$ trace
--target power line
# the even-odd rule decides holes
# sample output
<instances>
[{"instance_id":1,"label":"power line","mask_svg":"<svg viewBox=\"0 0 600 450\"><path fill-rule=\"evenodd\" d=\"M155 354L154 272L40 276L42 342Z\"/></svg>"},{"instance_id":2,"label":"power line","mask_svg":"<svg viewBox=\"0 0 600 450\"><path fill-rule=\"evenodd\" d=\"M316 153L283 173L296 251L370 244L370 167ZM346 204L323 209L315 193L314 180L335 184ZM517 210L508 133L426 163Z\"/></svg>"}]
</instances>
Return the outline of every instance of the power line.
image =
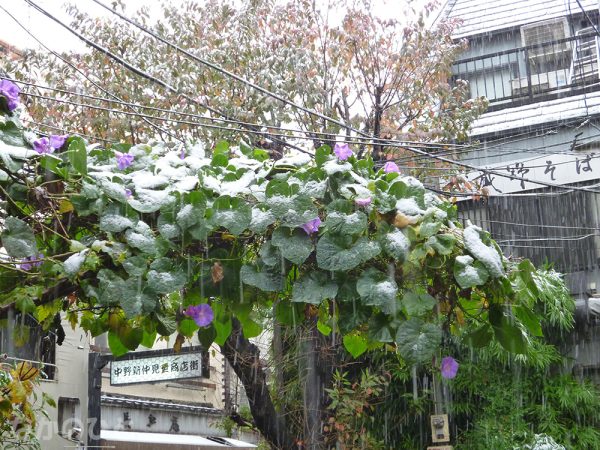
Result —
<instances>
[{"instance_id":1,"label":"power line","mask_svg":"<svg viewBox=\"0 0 600 450\"><path fill-rule=\"evenodd\" d=\"M77 132L70 131L63 128L41 123L31 120L26 120L27 122L32 123L38 126L46 127L60 132L64 134L75 135L111 144L117 144L117 142L113 141L103 138ZM39 135L46 136L50 136L50 134L35 128L32 128L32 132L33 131Z\"/></svg>"},{"instance_id":2,"label":"power line","mask_svg":"<svg viewBox=\"0 0 600 450\"><path fill-rule=\"evenodd\" d=\"M312 138L307 136L288 136L267 131L252 131L209 124L204 124L199 122L171 119L164 117L160 117L133 112L124 111L117 109L104 107L52 97L22 91L22 95L60 103L69 104L75 106L93 109L117 114L121 114L143 118L149 118L165 122L170 122L179 124L203 126L207 128L211 128L233 132L248 133L269 137L274 135L296 139L305 139L312 140ZM409 170L418 170L418 169L449 172L455 170L449 167L408 166L404 166ZM531 169L547 167L547 165L540 165L528 166L522 165L521 169ZM575 159L574 160L558 162L552 166L576 163ZM589 159L599 159L600 155L590 157ZM375 166L382 166L384 162L380 162ZM600 135L591 136L590 138L600 137ZM92 97L94 96L81 95L84 97ZM112 101L108 99L102 99L108 102ZM99 138L101 141L106 139ZM50 125L40 124L46 126Z\"/></svg>"},{"instance_id":3,"label":"power line","mask_svg":"<svg viewBox=\"0 0 600 450\"><path fill-rule=\"evenodd\" d=\"M182 112L176 110L143 105L138 103L127 102L120 100L116 100L68 90L51 87L8 77L4 77L6 79L29 86L73 96L75 96L108 103L128 106L132 106L136 108L195 118L212 122L219 122L263 128L270 130L277 130L292 133L302 133L311 135L311 136L300 136L284 134L279 134L269 131L269 136L276 136L299 139L312 140L316 139L312 135L316 136L321 136L327 139L335 139L339 142L351 144L366 144L370 145L371 139L368 140L357 137L340 140L340 136L332 133L328 133L280 127L269 125L264 125L236 120L220 118L209 117L198 114ZM411 141L410 144L416 146L421 146L424 148L446 148L455 144L416 142ZM405 148L404 141L398 142L380 140L384 146L390 147ZM460 144L460 148L465 147Z\"/></svg>"},{"instance_id":4,"label":"power line","mask_svg":"<svg viewBox=\"0 0 600 450\"><path fill-rule=\"evenodd\" d=\"M266 131L244 129L203 123L191 121L180 120L126 111L94 105L63 99L26 92L22 92L21 95L32 97L59 103L68 104L74 106L87 108L105 112L137 117L144 118L149 118L165 122L170 122L178 124L182 124L198 126L214 129L223 130L231 132L247 133L265 136L271 138L273 133Z\"/></svg>"}]
</instances>

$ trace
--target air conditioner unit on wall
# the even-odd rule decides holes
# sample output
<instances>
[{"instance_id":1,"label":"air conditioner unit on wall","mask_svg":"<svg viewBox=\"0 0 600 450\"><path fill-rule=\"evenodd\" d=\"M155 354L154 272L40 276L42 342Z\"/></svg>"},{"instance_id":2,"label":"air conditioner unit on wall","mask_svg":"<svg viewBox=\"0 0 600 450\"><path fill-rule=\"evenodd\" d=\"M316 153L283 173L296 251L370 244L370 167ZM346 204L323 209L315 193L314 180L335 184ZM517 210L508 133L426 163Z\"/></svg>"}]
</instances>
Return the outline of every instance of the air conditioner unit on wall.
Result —
<instances>
[{"instance_id":1,"label":"air conditioner unit on wall","mask_svg":"<svg viewBox=\"0 0 600 450\"><path fill-rule=\"evenodd\" d=\"M521 36L523 46L530 46L540 44L549 44L566 38L570 36L568 24L566 17L552 19L521 26ZM535 58L539 58L558 53L570 50L569 41L558 44L535 47L529 50L529 55L530 59Z\"/></svg>"}]
</instances>

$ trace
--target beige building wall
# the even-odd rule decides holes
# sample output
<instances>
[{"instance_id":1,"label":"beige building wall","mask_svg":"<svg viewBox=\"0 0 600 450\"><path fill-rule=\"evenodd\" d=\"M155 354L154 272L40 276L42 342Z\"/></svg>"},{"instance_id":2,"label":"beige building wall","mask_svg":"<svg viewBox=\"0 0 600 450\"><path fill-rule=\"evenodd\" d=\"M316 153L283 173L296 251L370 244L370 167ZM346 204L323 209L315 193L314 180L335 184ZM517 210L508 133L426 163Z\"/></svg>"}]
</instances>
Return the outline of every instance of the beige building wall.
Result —
<instances>
[{"instance_id":1,"label":"beige building wall","mask_svg":"<svg viewBox=\"0 0 600 450\"><path fill-rule=\"evenodd\" d=\"M55 379L42 381L40 385L40 390L52 397L57 404L57 408L46 407L49 418L40 417L38 436L43 450L60 450L78 448L77 440L68 439L72 437L78 438L76 429L80 430L79 438L84 443L87 418L88 362L88 355L90 348L90 340L80 328L73 330L68 322L63 320L62 324L65 331L65 340L61 346L56 346L56 370Z\"/></svg>"}]
</instances>

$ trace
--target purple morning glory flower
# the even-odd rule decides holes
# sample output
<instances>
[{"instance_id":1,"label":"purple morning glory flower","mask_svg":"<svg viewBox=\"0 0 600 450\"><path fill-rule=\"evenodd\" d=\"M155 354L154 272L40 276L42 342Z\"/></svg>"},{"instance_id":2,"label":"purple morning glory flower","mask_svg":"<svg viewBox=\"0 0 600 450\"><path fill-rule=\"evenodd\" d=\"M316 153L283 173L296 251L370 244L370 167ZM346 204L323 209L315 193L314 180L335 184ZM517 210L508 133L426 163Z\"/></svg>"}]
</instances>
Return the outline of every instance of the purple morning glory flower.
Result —
<instances>
[{"instance_id":1,"label":"purple morning glory flower","mask_svg":"<svg viewBox=\"0 0 600 450\"><path fill-rule=\"evenodd\" d=\"M35 151L39 154L49 154L54 152L54 149L50 146L50 142L48 138L46 137L42 137L42 138L35 140L33 144L34 148Z\"/></svg>"},{"instance_id":2,"label":"purple morning glory flower","mask_svg":"<svg viewBox=\"0 0 600 450\"><path fill-rule=\"evenodd\" d=\"M180 152L179 157L182 160L184 160L186 156L185 154L185 150L182 148Z\"/></svg>"},{"instance_id":3,"label":"purple morning glory flower","mask_svg":"<svg viewBox=\"0 0 600 450\"><path fill-rule=\"evenodd\" d=\"M24 258L20 264L19 263L19 268L22 270L27 271L31 270L35 267L37 267L41 266L44 255L40 253L40 254L29 257Z\"/></svg>"},{"instance_id":4,"label":"purple morning glory flower","mask_svg":"<svg viewBox=\"0 0 600 450\"><path fill-rule=\"evenodd\" d=\"M123 153L116 151L115 150L115 155L117 158L117 165L120 170L124 170L132 164L135 156L128 153Z\"/></svg>"},{"instance_id":5,"label":"purple morning glory flower","mask_svg":"<svg viewBox=\"0 0 600 450\"><path fill-rule=\"evenodd\" d=\"M396 163L389 161L384 165L383 169L385 173L398 172L399 174L400 170Z\"/></svg>"},{"instance_id":6,"label":"purple morning glory flower","mask_svg":"<svg viewBox=\"0 0 600 450\"><path fill-rule=\"evenodd\" d=\"M63 147L69 135L51 135L49 139L49 143L52 148L57 150Z\"/></svg>"},{"instance_id":7,"label":"purple morning glory flower","mask_svg":"<svg viewBox=\"0 0 600 450\"><path fill-rule=\"evenodd\" d=\"M126 188L125 191L126 198L130 198L132 195L132 191L130 189Z\"/></svg>"},{"instance_id":8,"label":"purple morning glory flower","mask_svg":"<svg viewBox=\"0 0 600 450\"><path fill-rule=\"evenodd\" d=\"M355 199L355 204L360 207L365 207L370 205L372 201L371 197L367 197L369 198L359 198Z\"/></svg>"},{"instance_id":9,"label":"purple morning glory flower","mask_svg":"<svg viewBox=\"0 0 600 450\"><path fill-rule=\"evenodd\" d=\"M303 230L308 234L310 235L318 231L321 221L319 217L315 217L317 218L313 219L306 223L302 225Z\"/></svg>"},{"instance_id":10,"label":"purple morning glory flower","mask_svg":"<svg viewBox=\"0 0 600 450\"><path fill-rule=\"evenodd\" d=\"M334 148L334 152L338 158L339 160L344 161L348 159L349 157L353 155L353 153L350 149L348 144L342 144L336 143Z\"/></svg>"},{"instance_id":11,"label":"purple morning glory flower","mask_svg":"<svg viewBox=\"0 0 600 450\"><path fill-rule=\"evenodd\" d=\"M456 377L459 365L455 359L449 356L442 358L441 367L441 373L442 377L448 379L452 379Z\"/></svg>"},{"instance_id":12,"label":"purple morning glory flower","mask_svg":"<svg viewBox=\"0 0 600 450\"><path fill-rule=\"evenodd\" d=\"M207 304L200 304L195 306L188 306L184 312L184 314L192 318L199 327L204 327L208 326L212 322L214 318L214 314L212 308Z\"/></svg>"},{"instance_id":13,"label":"purple morning glory flower","mask_svg":"<svg viewBox=\"0 0 600 450\"><path fill-rule=\"evenodd\" d=\"M68 135L52 135L49 137L43 137L33 142L34 150L39 154L50 154L59 149L65 144Z\"/></svg>"},{"instance_id":14,"label":"purple morning glory flower","mask_svg":"<svg viewBox=\"0 0 600 450\"><path fill-rule=\"evenodd\" d=\"M13 111L17 107L19 103L19 99L20 89L17 85L12 82L8 80L0 80L0 95L2 95L6 98L9 111Z\"/></svg>"}]
</instances>

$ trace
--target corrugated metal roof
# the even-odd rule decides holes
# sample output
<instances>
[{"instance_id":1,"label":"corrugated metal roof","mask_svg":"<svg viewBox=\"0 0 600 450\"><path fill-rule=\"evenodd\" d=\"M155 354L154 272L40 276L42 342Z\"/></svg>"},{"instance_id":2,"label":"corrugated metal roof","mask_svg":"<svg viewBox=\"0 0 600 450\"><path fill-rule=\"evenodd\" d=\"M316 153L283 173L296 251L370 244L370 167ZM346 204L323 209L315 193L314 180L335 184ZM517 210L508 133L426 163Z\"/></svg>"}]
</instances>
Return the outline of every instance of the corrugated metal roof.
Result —
<instances>
[{"instance_id":1,"label":"corrugated metal roof","mask_svg":"<svg viewBox=\"0 0 600 450\"><path fill-rule=\"evenodd\" d=\"M129 407L148 408L191 411L206 414L222 414L221 410L214 408L205 407L201 405L192 403L177 403L169 401L159 401L155 399L149 399L138 397L119 395L101 394L101 405L124 405Z\"/></svg>"},{"instance_id":2,"label":"corrugated metal roof","mask_svg":"<svg viewBox=\"0 0 600 450\"><path fill-rule=\"evenodd\" d=\"M446 7L445 16L449 18L456 18L461 19L462 23L455 32L454 37L459 38L481 34L545 20L581 13L581 9L576 0L496 0L492 2L488 0L450 0ZM586 11L598 10L599 5L598 0L578 0Z\"/></svg>"},{"instance_id":3,"label":"corrugated metal roof","mask_svg":"<svg viewBox=\"0 0 600 450\"><path fill-rule=\"evenodd\" d=\"M563 121L600 115L600 91L546 101L485 113L473 123L471 135L475 137L493 133L498 133L525 127L533 127L552 122Z\"/></svg>"}]
</instances>

